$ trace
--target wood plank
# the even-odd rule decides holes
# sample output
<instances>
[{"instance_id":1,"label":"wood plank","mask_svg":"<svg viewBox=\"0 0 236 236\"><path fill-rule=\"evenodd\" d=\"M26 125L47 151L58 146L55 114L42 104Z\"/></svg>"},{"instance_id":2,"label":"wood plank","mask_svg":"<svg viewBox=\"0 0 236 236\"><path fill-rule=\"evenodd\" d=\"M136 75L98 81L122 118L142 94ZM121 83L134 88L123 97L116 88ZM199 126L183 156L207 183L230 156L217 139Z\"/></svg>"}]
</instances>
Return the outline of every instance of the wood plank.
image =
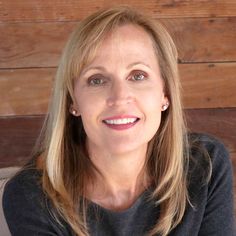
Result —
<instances>
[{"instance_id":1,"label":"wood plank","mask_svg":"<svg viewBox=\"0 0 236 236\"><path fill-rule=\"evenodd\" d=\"M0 43L0 68L13 68L46 67L57 67L62 48L76 24L75 22L60 23L32 23L0 24ZM235 42L236 34L236 17L229 18L220 18L216 19L212 18L180 19L168 19L162 20L170 32L174 39L178 48L179 54L179 60L184 63L195 62L221 62L236 61L236 46Z\"/></svg>"},{"instance_id":2,"label":"wood plank","mask_svg":"<svg viewBox=\"0 0 236 236\"><path fill-rule=\"evenodd\" d=\"M28 69L6 70L0 70L0 98L2 102L0 104L0 116L13 115L24 115L45 114L47 110L49 97L50 97L55 70L56 69L51 69Z\"/></svg>"},{"instance_id":3,"label":"wood plank","mask_svg":"<svg viewBox=\"0 0 236 236\"><path fill-rule=\"evenodd\" d=\"M235 81L236 69L236 63L219 63L217 64L190 64L180 65L180 71L183 87L184 106L188 109L193 108L208 108L231 107L236 107L236 85ZM39 69L24 69L0 70L0 116L23 115L30 115L45 114L47 110L48 102L52 87L52 83L55 72L55 68L41 68Z\"/></svg>"},{"instance_id":4,"label":"wood plank","mask_svg":"<svg viewBox=\"0 0 236 236\"><path fill-rule=\"evenodd\" d=\"M26 22L39 21L71 21L80 20L97 10L102 8L119 4L127 4L127 1L121 0L111 0L95 1L79 0L81 1L73 0L62 1L56 0L45 1L31 0L11 1L3 0L0 5L1 9L0 22L17 22L22 21ZM163 0L159 1L151 0L147 1L137 0L129 0L128 4L156 17L162 18L167 17L167 18L174 17L213 17L236 16L236 2L233 0L204 0L192 1L180 0L176 1L170 0Z\"/></svg>"},{"instance_id":5,"label":"wood plank","mask_svg":"<svg viewBox=\"0 0 236 236\"><path fill-rule=\"evenodd\" d=\"M236 141L235 143L236 137L236 108L227 108L223 109L185 109L187 123L190 131L206 133L210 134L217 137L223 141L224 141L226 145L230 152L236 152Z\"/></svg>"},{"instance_id":6,"label":"wood plank","mask_svg":"<svg viewBox=\"0 0 236 236\"><path fill-rule=\"evenodd\" d=\"M0 139L0 167L17 166L21 166L25 164L29 160L31 152L38 135L39 135L40 130L43 123L43 116L28 116L24 117L14 117L8 118L0 117L0 128L1 132Z\"/></svg>"},{"instance_id":7,"label":"wood plank","mask_svg":"<svg viewBox=\"0 0 236 236\"><path fill-rule=\"evenodd\" d=\"M236 37L236 17L232 17L230 18L200 18L196 19L192 18L186 19L169 19L161 20L166 27L169 31L173 38L177 46L179 54L179 61L183 63L196 62L203 62L236 61L236 45L235 41Z\"/></svg>"},{"instance_id":8,"label":"wood plank","mask_svg":"<svg viewBox=\"0 0 236 236\"><path fill-rule=\"evenodd\" d=\"M213 108L236 107L236 63L217 63L213 64L180 64L180 77L182 81L183 91L183 99L185 108Z\"/></svg>"},{"instance_id":9,"label":"wood plank","mask_svg":"<svg viewBox=\"0 0 236 236\"><path fill-rule=\"evenodd\" d=\"M75 27L76 23L65 23L30 23L8 24L0 24L0 32L2 32L0 35L0 56L1 54L0 63L0 68L16 68L45 67L53 67L57 66L62 50L69 35Z\"/></svg>"},{"instance_id":10,"label":"wood plank","mask_svg":"<svg viewBox=\"0 0 236 236\"><path fill-rule=\"evenodd\" d=\"M1 132L0 139L0 167L13 166L21 165L28 160L30 154L43 122L44 116L24 116L20 117L0 117L0 128ZM236 107L231 109L207 109L191 110L187 110L187 115L189 126L193 131L197 132L201 132L208 133L214 135L223 140L226 145L231 153L235 153L236 153L236 133L234 132L236 129ZM235 154L233 161L236 168L236 159Z\"/></svg>"}]
</instances>

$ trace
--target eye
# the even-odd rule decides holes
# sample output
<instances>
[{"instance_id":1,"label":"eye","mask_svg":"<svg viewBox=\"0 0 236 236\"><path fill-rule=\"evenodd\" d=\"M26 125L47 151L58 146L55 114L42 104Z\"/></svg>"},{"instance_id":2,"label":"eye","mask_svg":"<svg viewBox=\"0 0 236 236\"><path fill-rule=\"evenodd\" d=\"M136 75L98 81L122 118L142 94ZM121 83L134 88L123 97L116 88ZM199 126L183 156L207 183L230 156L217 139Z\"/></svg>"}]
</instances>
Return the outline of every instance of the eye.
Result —
<instances>
[{"instance_id":1,"label":"eye","mask_svg":"<svg viewBox=\"0 0 236 236\"><path fill-rule=\"evenodd\" d=\"M130 80L137 81L142 81L147 79L147 74L145 72L141 71L136 71L132 72L130 79Z\"/></svg>"},{"instance_id":2,"label":"eye","mask_svg":"<svg viewBox=\"0 0 236 236\"><path fill-rule=\"evenodd\" d=\"M99 75L94 75L90 77L87 82L89 86L97 86L104 85L106 82L106 80L103 76Z\"/></svg>"}]
</instances>

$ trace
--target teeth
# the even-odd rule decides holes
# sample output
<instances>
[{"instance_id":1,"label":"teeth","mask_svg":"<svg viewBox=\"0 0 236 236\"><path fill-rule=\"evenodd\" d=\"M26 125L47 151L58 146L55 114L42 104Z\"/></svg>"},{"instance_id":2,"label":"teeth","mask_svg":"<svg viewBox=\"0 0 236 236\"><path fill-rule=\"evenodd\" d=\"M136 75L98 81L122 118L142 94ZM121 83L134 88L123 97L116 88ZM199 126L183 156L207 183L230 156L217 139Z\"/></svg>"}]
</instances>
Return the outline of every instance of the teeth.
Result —
<instances>
[{"instance_id":1,"label":"teeth","mask_svg":"<svg viewBox=\"0 0 236 236\"><path fill-rule=\"evenodd\" d=\"M117 125L124 124L133 123L138 119L136 118L124 118L122 119L108 120L104 120L105 123L109 124L113 124Z\"/></svg>"}]
</instances>

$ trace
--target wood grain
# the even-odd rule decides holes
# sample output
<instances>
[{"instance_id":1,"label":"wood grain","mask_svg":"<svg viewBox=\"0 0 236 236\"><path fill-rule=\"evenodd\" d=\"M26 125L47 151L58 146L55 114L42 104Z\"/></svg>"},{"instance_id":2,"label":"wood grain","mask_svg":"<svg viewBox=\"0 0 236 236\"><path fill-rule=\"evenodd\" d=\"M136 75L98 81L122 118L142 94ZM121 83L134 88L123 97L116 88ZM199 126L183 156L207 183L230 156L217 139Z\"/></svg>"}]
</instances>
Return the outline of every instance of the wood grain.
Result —
<instances>
[{"instance_id":1,"label":"wood grain","mask_svg":"<svg viewBox=\"0 0 236 236\"><path fill-rule=\"evenodd\" d=\"M57 66L61 53L66 41L76 24L77 23L60 23L30 23L8 24L0 24L0 43L0 68L17 68L44 67L53 67Z\"/></svg>"},{"instance_id":2,"label":"wood grain","mask_svg":"<svg viewBox=\"0 0 236 236\"><path fill-rule=\"evenodd\" d=\"M180 65L180 73L183 86L184 104L185 108L208 108L231 107L236 107L236 85L235 81L236 69L236 63L220 63L216 64L188 64ZM39 68L37 69L22 69L0 70L0 116L25 115L34 115L45 114L47 110L49 97L51 93L53 80L56 68Z\"/></svg>"},{"instance_id":3,"label":"wood grain","mask_svg":"<svg viewBox=\"0 0 236 236\"><path fill-rule=\"evenodd\" d=\"M25 23L7 24L9 23L0 24L0 56L0 68L15 68L46 67L57 67L62 50L69 35L75 27L76 23L74 22L58 22L56 23ZM236 61L236 46L235 42L236 34L236 17L229 18L219 18L215 19L211 18L201 18L195 19L191 18L185 19L167 19L161 20L170 32L176 43L179 53L179 60L184 63L195 62L221 62Z\"/></svg>"},{"instance_id":4,"label":"wood grain","mask_svg":"<svg viewBox=\"0 0 236 236\"><path fill-rule=\"evenodd\" d=\"M0 18L1 22L21 22L66 21L71 21L80 20L99 9L120 4L128 4L149 14L160 18L181 17L213 17L236 16L236 2L233 0L198 0L192 1L180 0L176 1L170 0L163 0L159 1L151 0L147 1L137 0L129 0L128 2L123 0L106 0L102 1L72 0L63 1L55 0L46 1L30 0L12 1L2 0L0 7L1 11Z\"/></svg>"},{"instance_id":5,"label":"wood grain","mask_svg":"<svg viewBox=\"0 0 236 236\"><path fill-rule=\"evenodd\" d=\"M232 107L236 107L236 63L217 63L213 64L180 64L180 76L182 83L183 88L183 92L184 108L217 108Z\"/></svg>"},{"instance_id":6,"label":"wood grain","mask_svg":"<svg viewBox=\"0 0 236 236\"><path fill-rule=\"evenodd\" d=\"M44 115L40 116L28 116L4 117L0 117L0 167L13 166L21 165L28 160L32 149L40 130L43 123ZM236 153L236 133L234 132L236 129L236 107L231 109L210 109L186 110L188 123L191 130L197 132L210 133L208 134L214 135L221 139L226 145L231 153L235 153ZM236 158L235 154L234 155L233 162L236 163Z\"/></svg>"},{"instance_id":7,"label":"wood grain","mask_svg":"<svg viewBox=\"0 0 236 236\"><path fill-rule=\"evenodd\" d=\"M17 115L24 115L45 114L47 110L49 97L50 97L55 70L56 69L28 69L6 70L0 70L0 97L1 101L0 106L0 116Z\"/></svg>"},{"instance_id":8,"label":"wood grain","mask_svg":"<svg viewBox=\"0 0 236 236\"><path fill-rule=\"evenodd\" d=\"M1 132L0 139L0 167L17 166L21 166L25 164L29 160L31 152L38 135L39 135L40 130L43 123L43 117L28 116L24 117L14 117L8 118L0 117L0 128Z\"/></svg>"},{"instance_id":9,"label":"wood grain","mask_svg":"<svg viewBox=\"0 0 236 236\"><path fill-rule=\"evenodd\" d=\"M236 46L235 42L236 36L236 17L229 18L200 18L196 19L192 18L184 19L169 19L161 20L168 30L172 36L176 44L179 54L179 61L183 63L195 62L199 62L236 61Z\"/></svg>"},{"instance_id":10,"label":"wood grain","mask_svg":"<svg viewBox=\"0 0 236 236\"><path fill-rule=\"evenodd\" d=\"M236 108L224 108L220 109L187 109L185 110L187 121L188 126L191 131L207 133L217 137L223 141L226 145L230 152L236 152L236 116Z\"/></svg>"}]
</instances>

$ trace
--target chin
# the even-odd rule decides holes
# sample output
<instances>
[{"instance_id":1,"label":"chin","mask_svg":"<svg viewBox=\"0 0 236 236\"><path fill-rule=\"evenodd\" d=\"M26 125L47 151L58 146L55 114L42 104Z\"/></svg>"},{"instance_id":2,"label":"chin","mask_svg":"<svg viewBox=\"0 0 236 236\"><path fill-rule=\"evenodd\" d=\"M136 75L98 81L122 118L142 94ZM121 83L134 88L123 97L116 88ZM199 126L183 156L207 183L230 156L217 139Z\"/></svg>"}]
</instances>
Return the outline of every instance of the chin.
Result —
<instances>
[{"instance_id":1,"label":"chin","mask_svg":"<svg viewBox=\"0 0 236 236\"><path fill-rule=\"evenodd\" d=\"M122 155L131 154L133 152L143 152L144 149L146 153L146 151L148 143L144 142L146 143L140 144L129 144L127 143L122 145L121 143L117 145L117 144L115 145L107 146L106 149L111 155Z\"/></svg>"}]
</instances>

